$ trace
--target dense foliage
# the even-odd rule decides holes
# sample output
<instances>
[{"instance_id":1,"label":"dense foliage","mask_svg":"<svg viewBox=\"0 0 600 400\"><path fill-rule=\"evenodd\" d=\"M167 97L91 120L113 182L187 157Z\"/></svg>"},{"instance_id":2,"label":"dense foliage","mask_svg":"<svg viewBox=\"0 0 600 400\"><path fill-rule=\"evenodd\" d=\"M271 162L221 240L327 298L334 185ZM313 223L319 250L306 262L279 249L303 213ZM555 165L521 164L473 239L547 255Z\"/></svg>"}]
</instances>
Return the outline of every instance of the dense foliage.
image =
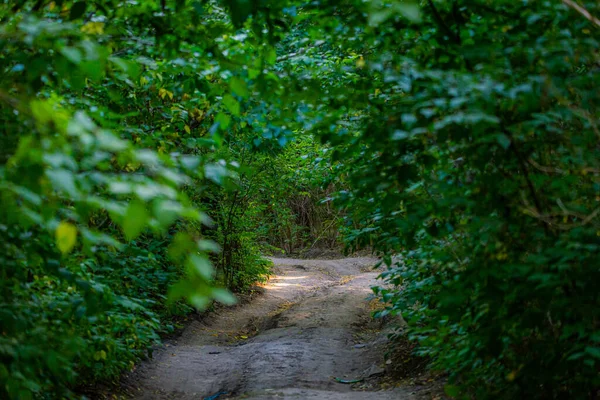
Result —
<instances>
[{"instance_id":1,"label":"dense foliage","mask_svg":"<svg viewBox=\"0 0 600 400\"><path fill-rule=\"evenodd\" d=\"M26 399L43 395L52 398L80 384L116 377L135 363L158 338L158 333L171 331L170 318L190 311L181 301L167 305L167 288L172 302L184 296L197 308L203 308L214 298L229 303L234 301L229 293L216 287L208 252L219 249L215 242L207 240L202 225L212 225L205 205L197 200L206 191L228 190L236 170L218 155L229 118L227 107L235 109L227 82L214 73L219 64L205 55L217 42L207 32L222 36L223 13L217 13L205 24L199 24L204 10L172 4L165 14L161 2L98 4L82 2L3 2L0 39L2 43L0 95L2 120L0 181L2 204L0 212L1 255L0 310L0 398ZM220 186L216 189L206 189L208 181ZM254 252L254 259L264 265Z\"/></svg>"},{"instance_id":2,"label":"dense foliage","mask_svg":"<svg viewBox=\"0 0 600 400\"><path fill-rule=\"evenodd\" d=\"M68 396L77 385L114 378L138 361L170 326L175 316L206 307L215 299L231 304L229 289L244 290L269 276L269 263L261 253L295 252L316 246L336 246L340 231L351 249L369 246L384 258L383 286L375 289L388 306L382 313L403 314L409 328L399 333L417 342L417 353L431 358L433 367L449 373L448 395L459 398L592 398L600 385L599 295L593 284L599 280L599 93L595 84L600 81L599 5L591 1L504 1L475 0L266 2L162 0L105 2L24 0L0 3L0 115L3 123L0 138L0 361L0 397L15 399Z\"/></svg>"},{"instance_id":3,"label":"dense foliage","mask_svg":"<svg viewBox=\"0 0 600 400\"><path fill-rule=\"evenodd\" d=\"M351 108L344 121L350 121L355 109L361 119L350 128L326 126L323 135L335 148L335 157L342 160L351 190L338 196L351 212L350 219L363 225L349 236L356 243L371 244L384 254L388 269L381 277L393 287L377 289L389 306L383 313L402 313L409 325L406 334L419 343L418 354L429 356L436 368L449 372L453 384L447 387L448 395L481 398L592 398L598 388L598 366L600 362L599 295L594 283L600 278L598 201L599 191L598 115L599 93L595 84L600 79L598 27L564 2L427 1L421 9L401 3L373 11L359 35L364 59L355 64L363 71L350 101L342 101L341 108ZM358 22L369 10L360 8L343 16L345 21ZM598 5L589 1L584 7L597 15ZM341 102L339 96L329 102L331 109Z\"/></svg>"},{"instance_id":4,"label":"dense foliage","mask_svg":"<svg viewBox=\"0 0 600 400\"><path fill-rule=\"evenodd\" d=\"M382 314L402 314L410 326L402 334L418 342L417 353L431 358L433 367L451 374L448 395L481 398L582 398L595 396L600 383L597 373L600 353L598 330L598 228L599 169L598 164L598 91L595 83L600 79L597 4L565 1L525 2L455 1L406 2L321 2L319 7L302 9L297 27L284 41L281 68L296 87L290 86L290 101L303 113L304 125L332 148L330 163L343 189L335 197L346 211L347 238L350 246L371 246L382 255L388 268L381 276L388 285L375 290L389 306Z\"/></svg>"}]
</instances>

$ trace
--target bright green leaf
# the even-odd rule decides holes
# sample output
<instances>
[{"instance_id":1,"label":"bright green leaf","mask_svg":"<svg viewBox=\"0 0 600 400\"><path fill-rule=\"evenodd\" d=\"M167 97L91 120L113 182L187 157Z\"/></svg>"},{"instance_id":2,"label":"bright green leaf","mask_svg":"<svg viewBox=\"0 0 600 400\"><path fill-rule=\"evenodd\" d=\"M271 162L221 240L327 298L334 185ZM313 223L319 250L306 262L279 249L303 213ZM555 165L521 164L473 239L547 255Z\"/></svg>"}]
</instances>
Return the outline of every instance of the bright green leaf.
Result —
<instances>
[{"instance_id":1,"label":"bright green leaf","mask_svg":"<svg viewBox=\"0 0 600 400\"><path fill-rule=\"evenodd\" d=\"M217 122L222 130L226 130L228 127L231 121L231 117L228 115L224 113L219 113L215 119L215 122Z\"/></svg>"},{"instance_id":2,"label":"bright green leaf","mask_svg":"<svg viewBox=\"0 0 600 400\"><path fill-rule=\"evenodd\" d=\"M238 77L233 77L229 82L230 87L233 92L239 96L244 98L248 97L249 93L249 91L246 82L242 78Z\"/></svg>"},{"instance_id":3,"label":"bright green leaf","mask_svg":"<svg viewBox=\"0 0 600 400\"><path fill-rule=\"evenodd\" d=\"M60 222L55 231L56 243L61 253L66 254L70 252L76 244L77 240L77 230L75 226L67 222L63 221Z\"/></svg>"},{"instance_id":4,"label":"bright green leaf","mask_svg":"<svg viewBox=\"0 0 600 400\"><path fill-rule=\"evenodd\" d=\"M52 169L46 171L46 175L47 175L52 185L55 190L61 191L73 198L77 196L78 191L75 185L75 181L73 172L65 169Z\"/></svg>"},{"instance_id":5,"label":"bright green leaf","mask_svg":"<svg viewBox=\"0 0 600 400\"><path fill-rule=\"evenodd\" d=\"M216 288L217 289L213 289L212 294L215 299L216 300L224 304L228 305L232 305L237 303L237 300L234 295L229 292L229 291L224 289Z\"/></svg>"},{"instance_id":6,"label":"bright green leaf","mask_svg":"<svg viewBox=\"0 0 600 400\"><path fill-rule=\"evenodd\" d=\"M240 114L240 105L239 103L233 96L229 95L225 95L223 99L223 102L227 109L235 116L239 116Z\"/></svg>"},{"instance_id":7,"label":"bright green leaf","mask_svg":"<svg viewBox=\"0 0 600 400\"><path fill-rule=\"evenodd\" d=\"M122 226L124 234L128 240L132 240L136 238L142 231L147 224L149 219L149 216L144 203L138 201L134 201L129 204L125 215Z\"/></svg>"},{"instance_id":8,"label":"bright green leaf","mask_svg":"<svg viewBox=\"0 0 600 400\"><path fill-rule=\"evenodd\" d=\"M209 260L205 256L201 256L196 254L191 254L188 258L187 264L190 272L199 276L206 280L211 280L213 277L213 269L212 265Z\"/></svg>"}]
</instances>

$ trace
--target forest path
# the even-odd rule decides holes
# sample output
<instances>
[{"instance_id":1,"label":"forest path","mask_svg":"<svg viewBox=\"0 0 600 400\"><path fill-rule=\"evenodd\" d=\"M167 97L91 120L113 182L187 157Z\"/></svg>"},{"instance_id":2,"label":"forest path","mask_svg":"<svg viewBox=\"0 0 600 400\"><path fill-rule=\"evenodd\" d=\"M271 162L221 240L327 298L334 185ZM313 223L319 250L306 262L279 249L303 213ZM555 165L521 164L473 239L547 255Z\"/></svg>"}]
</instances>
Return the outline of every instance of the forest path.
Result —
<instances>
[{"instance_id":1,"label":"forest path","mask_svg":"<svg viewBox=\"0 0 600 400\"><path fill-rule=\"evenodd\" d=\"M191 323L178 340L156 352L152 361L143 364L129 378L127 384L135 399L282 399L412 399L409 389L380 390L376 377L383 374L384 335L378 333L377 324L370 316L370 304L367 298L378 273L370 271L376 260L369 258L348 258L336 260L307 260L282 258L274 259L275 275L264 287L264 292L248 303L222 309L204 320ZM363 382L354 385L339 383L333 377L348 380L365 378Z\"/></svg>"}]
</instances>

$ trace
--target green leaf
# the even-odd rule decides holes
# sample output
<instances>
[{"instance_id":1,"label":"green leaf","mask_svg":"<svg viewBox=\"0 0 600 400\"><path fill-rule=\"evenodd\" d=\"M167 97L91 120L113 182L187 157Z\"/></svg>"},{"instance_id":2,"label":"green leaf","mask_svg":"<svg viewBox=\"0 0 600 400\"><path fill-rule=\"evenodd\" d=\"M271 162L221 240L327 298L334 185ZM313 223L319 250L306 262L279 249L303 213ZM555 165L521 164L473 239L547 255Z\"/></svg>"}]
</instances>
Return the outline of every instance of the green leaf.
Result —
<instances>
[{"instance_id":1,"label":"green leaf","mask_svg":"<svg viewBox=\"0 0 600 400\"><path fill-rule=\"evenodd\" d=\"M168 250L168 254L171 260L175 262L182 262L182 258L187 255L190 251L194 251L193 245L194 243L192 239L188 233L181 232L177 232L174 236L172 240Z\"/></svg>"},{"instance_id":2,"label":"green leaf","mask_svg":"<svg viewBox=\"0 0 600 400\"><path fill-rule=\"evenodd\" d=\"M237 301L236 297L227 290L225 289L224 289L217 288L212 290L212 295L214 299L224 304L229 305L233 305L237 303Z\"/></svg>"},{"instance_id":3,"label":"green leaf","mask_svg":"<svg viewBox=\"0 0 600 400\"><path fill-rule=\"evenodd\" d=\"M199 166L201 162L201 161L200 157L194 156L181 156L180 161L181 165L186 169L191 171L195 171Z\"/></svg>"},{"instance_id":4,"label":"green leaf","mask_svg":"<svg viewBox=\"0 0 600 400\"><path fill-rule=\"evenodd\" d=\"M368 21L370 26L377 26L383 23L390 18L396 15L401 15L411 21L416 23L421 22L421 12L418 3L414 1L396 1L391 4L383 4L383 8L375 9L369 13L369 17Z\"/></svg>"},{"instance_id":5,"label":"green leaf","mask_svg":"<svg viewBox=\"0 0 600 400\"><path fill-rule=\"evenodd\" d=\"M246 82L241 78L237 77L233 77L229 82L230 87L233 92L239 96L244 98L248 98L249 92Z\"/></svg>"},{"instance_id":6,"label":"green leaf","mask_svg":"<svg viewBox=\"0 0 600 400\"><path fill-rule=\"evenodd\" d=\"M205 256L201 256L196 254L191 254L188 258L187 264L190 273L197 275L201 277L206 280L211 280L213 277L213 273L214 271L212 265L209 260Z\"/></svg>"},{"instance_id":7,"label":"green leaf","mask_svg":"<svg viewBox=\"0 0 600 400\"><path fill-rule=\"evenodd\" d=\"M147 224L149 219L148 213L146 207L144 203L139 201L135 201L130 203L125 214L122 226L124 234L128 240L132 240L136 238L142 231Z\"/></svg>"},{"instance_id":8,"label":"green leaf","mask_svg":"<svg viewBox=\"0 0 600 400\"><path fill-rule=\"evenodd\" d=\"M205 172L205 177L218 184L222 183L224 178L228 175L227 170L223 165L217 164L208 164L204 166Z\"/></svg>"},{"instance_id":9,"label":"green leaf","mask_svg":"<svg viewBox=\"0 0 600 400\"><path fill-rule=\"evenodd\" d=\"M46 171L46 174L53 186L56 190L64 192L73 198L77 197L78 191L75 185L75 181L73 172L65 169L52 169Z\"/></svg>"},{"instance_id":10,"label":"green leaf","mask_svg":"<svg viewBox=\"0 0 600 400\"><path fill-rule=\"evenodd\" d=\"M181 280L179 281L169 289L169 301L172 302L180 298L187 297L188 302L200 311L210 304L211 300L211 288L206 282L188 278L187 276L186 280Z\"/></svg>"},{"instance_id":11,"label":"green leaf","mask_svg":"<svg viewBox=\"0 0 600 400\"><path fill-rule=\"evenodd\" d=\"M260 75L261 71L260 69L254 68L248 68L248 75L250 79L254 79Z\"/></svg>"},{"instance_id":12,"label":"green leaf","mask_svg":"<svg viewBox=\"0 0 600 400\"><path fill-rule=\"evenodd\" d=\"M122 70L131 80L136 81L138 80L140 76L142 71L139 64L136 62L128 60L118 57L110 57L110 61Z\"/></svg>"},{"instance_id":13,"label":"green leaf","mask_svg":"<svg viewBox=\"0 0 600 400\"><path fill-rule=\"evenodd\" d=\"M95 132L98 145L102 148L109 151L117 152L126 150L128 148L128 144L126 141L122 140L112 133L104 130L100 130Z\"/></svg>"},{"instance_id":14,"label":"green leaf","mask_svg":"<svg viewBox=\"0 0 600 400\"><path fill-rule=\"evenodd\" d=\"M52 121L53 119L54 110L52 106L49 102L40 100L34 100L30 102L30 106L31 112L33 116L36 120L39 125L42 126L46 125Z\"/></svg>"},{"instance_id":15,"label":"green leaf","mask_svg":"<svg viewBox=\"0 0 600 400\"><path fill-rule=\"evenodd\" d=\"M229 111L235 116L239 116L240 114L240 105L238 101L232 96L228 94L224 96L223 101L224 104Z\"/></svg>"},{"instance_id":16,"label":"green leaf","mask_svg":"<svg viewBox=\"0 0 600 400\"><path fill-rule=\"evenodd\" d=\"M168 294L168 300L172 303L177 300L185 297L190 295L190 294L194 293L194 284L191 280L187 280L181 279L171 286L169 287Z\"/></svg>"},{"instance_id":17,"label":"green leaf","mask_svg":"<svg viewBox=\"0 0 600 400\"><path fill-rule=\"evenodd\" d=\"M73 63L77 65L82 61L82 54L80 50L76 48L67 46L65 46L60 49L60 53L67 59Z\"/></svg>"},{"instance_id":18,"label":"green leaf","mask_svg":"<svg viewBox=\"0 0 600 400\"><path fill-rule=\"evenodd\" d=\"M497 142L505 149L507 149L509 148L511 144L511 140L507 135L503 134L498 134L496 137Z\"/></svg>"},{"instance_id":19,"label":"green leaf","mask_svg":"<svg viewBox=\"0 0 600 400\"><path fill-rule=\"evenodd\" d=\"M77 238L77 230L75 226L67 222L63 221L60 222L55 231L56 243L61 253L66 254L70 252L76 244Z\"/></svg>"},{"instance_id":20,"label":"green leaf","mask_svg":"<svg viewBox=\"0 0 600 400\"><path fill-rule=\"evenodd\" d=\"M395 5L395 10L400 14L411 21L417 23L421 21L421 13L419 4L415 1L409 1L403 1Z\"/></svg>"},{"instance_id":21,"label":"green leaf","mask_svg":"<svg viewBox=\"0 0 600 400\"><path fill-rule=\"evenodd\" d=\"M199 250L203 252L206 252L219 253L221 250L220 246L215 242L211 240L198 240L197 245Z\"/></svg>"},{"instance_id":22,"label":"green leaf","mask_svg":"<svg viewBox=\"0 0 600 400\"><path fill-rule=\"evenodd\" d=\"M193 306L198 310L203 310L210 304L211 300L209 297L201 294L192 294L188 296L189 303Z\"/></svg>"},{"instance_id":23,"label":"green leaf","mask_svg":"<svg viewBox=\"0 0 600 400\"><path fill-rule=\"evenodd\" d=\"M275 48L271 48L273 47L269 48L265 54L265 62L268 64L273 65L275 64L277 60L277 56Z\"/></svg>"},{"instance_id":24,"label":"green leaf","mask_svg":"<svg viewBox=\"0 0 600 400\"><path fill-rule=\"evenodd\" d=\"M163 228L170 226L179 216L183 209L180 203L170 200L165 200L159 199L154 202L153 207L153 214L155 219L161 224Z\"/></svg>"},{"instance_id":25,"label":"green leaf","mask_svg":"<svg viewBox=\"0 0 600 400\"><path fill-rule=\"evenodd\" d=\"M594 347L588 346L585 348L585 352L590 355L596 358L600 359L600 347Z\"/></svg>"},{"instance_id":26,"label":"green leaf","mask_svg":"<svg viewBox=\"0 0 600 400\"><path fill-rule=\"evenodd\" d=\"M231 121L231 117L228 115L224 113L219 113L215 119L215 120L219 125L220 129L225 130L227 129Z\"/></svg>"}]
</instances>

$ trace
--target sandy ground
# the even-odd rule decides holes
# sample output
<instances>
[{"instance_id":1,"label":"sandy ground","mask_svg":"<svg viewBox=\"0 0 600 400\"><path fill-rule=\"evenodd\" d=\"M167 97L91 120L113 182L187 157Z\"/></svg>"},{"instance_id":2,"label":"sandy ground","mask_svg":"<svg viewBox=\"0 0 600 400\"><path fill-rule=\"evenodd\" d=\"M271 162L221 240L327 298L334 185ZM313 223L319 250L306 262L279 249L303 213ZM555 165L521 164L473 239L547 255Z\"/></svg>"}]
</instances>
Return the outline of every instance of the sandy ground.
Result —
<instances>
[{"instance_id":1,"label":"sandy ground","mask_svg":"<svg viewBox=\"0 0 600 400\"><path fill-rule=\"evenodd\" d=\"M369 296L377 274L370 269L377 261L371 258L348 258L336 260L305 260L284 258L275 260L275 276L263 287L265 292L246 304L222 309L204 320L191 323L179 339L156 352L153 359L141 365L125 382L134 399L283 399L416 399L411 388L381 389L379 379L383 373L385 337L379 330L378 323L371 318ZM340 383L335 378L351 381L363 379L356 384Z\"/></svg>"}]
</instances>

